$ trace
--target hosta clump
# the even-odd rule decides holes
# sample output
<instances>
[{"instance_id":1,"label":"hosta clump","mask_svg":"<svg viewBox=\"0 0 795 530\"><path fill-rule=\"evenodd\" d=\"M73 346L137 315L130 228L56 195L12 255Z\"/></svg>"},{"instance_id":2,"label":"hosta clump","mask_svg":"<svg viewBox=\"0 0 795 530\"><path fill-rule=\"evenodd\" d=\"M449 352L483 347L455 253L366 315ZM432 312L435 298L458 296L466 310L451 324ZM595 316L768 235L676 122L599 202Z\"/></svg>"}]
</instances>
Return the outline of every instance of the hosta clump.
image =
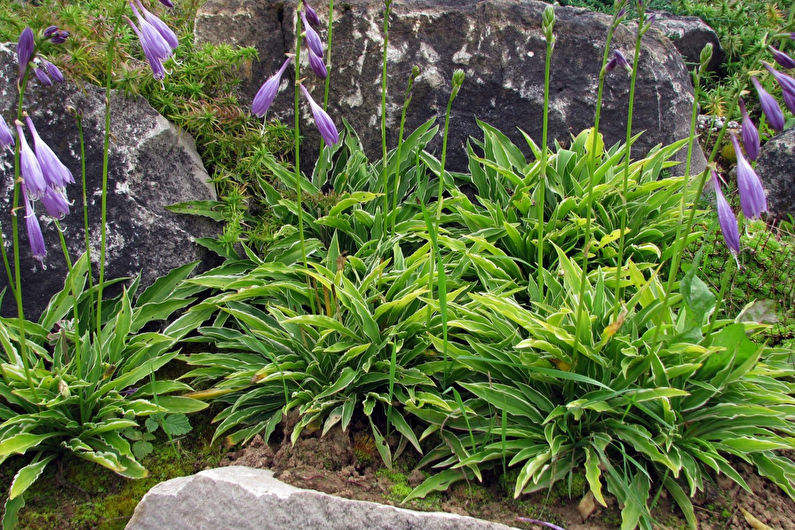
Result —
<instances>
[{"instance_id":1,"label":"hosta clump","mask_svg":"<svg viewBox=\"0 0 795 530\"><path fill-rule=\"evenodd\" d=\"M520 304L511 296L486 292L469 294L470 301L450 307L459 317L451 323L451 340L463 346L450 350L454 360L470 368L471 376L457 382L464 401L447 398L443 403L409 402L407 408L442 432L441 442L420 462L446 469L426 480L409 497L420 496L465 477L479 476L485 468L519 469L514 495L546 489L583 469L595 501L605 505L605 490L617 498L622 506L622 528L651 528L655 491L664 487L681 509L692 529L697 526L690 498L719 472L750 489L732 463L738 459L755 465L758 471L795 498L795 465L778 450L792 449L794 405L791 380L795 372L784 353L754 343L748 338L760 325L727 321L709 322L717 300L691 270L680 283L681 301L674 309L661 310L662 285L655 269L642 270L629 261L627 267L634 295L623 301L620 317L612 320L613 294L605 285L609 275L600 267L588 275L580 340L574 352L576 292L582 270L558 248L559 274L547 275L548 303ZM662 342L653 342L657 326L665 331Z\"/></svg>"},{"instance_id":2,"label":"hosta clump","mask_svg":"<svg viewBox=\"0 0 795 530\"><path fill-rule=\"evenodd\" d=\"M155 380L154 373L179 355L174 345L181 336L177 328L168 328L164 333L140 331L149 323L163 319L194 301L193 295L199 288L177 286L195 267L195 263L179 268L156 282L136 298L138 283L136 279L116 300L107 300L100 338L92 337L90 319L74 320L73 315L89 312L93 306L96 287L88 287L88 262L84 254L75 264L67 277L65 289L54 296L38 322L26 321L25 345L35 361L26 371L20 352L20 337L15 319L0 319L0 340L2 347L0 372L0 463L15 455L24 455L28 463L18 471L11 485L3 524L13 528L17 511L24 505L23 493L41 474L50 462L68 452L130 478L143 478L147 473L136 457L145 454L136 447L139 418L168 413L160 422L164 429L184 422L180 417L184 413L200 410L206 406L203 402L171 394L192 391L185 383Z\"/></svg>"}]
</instances>

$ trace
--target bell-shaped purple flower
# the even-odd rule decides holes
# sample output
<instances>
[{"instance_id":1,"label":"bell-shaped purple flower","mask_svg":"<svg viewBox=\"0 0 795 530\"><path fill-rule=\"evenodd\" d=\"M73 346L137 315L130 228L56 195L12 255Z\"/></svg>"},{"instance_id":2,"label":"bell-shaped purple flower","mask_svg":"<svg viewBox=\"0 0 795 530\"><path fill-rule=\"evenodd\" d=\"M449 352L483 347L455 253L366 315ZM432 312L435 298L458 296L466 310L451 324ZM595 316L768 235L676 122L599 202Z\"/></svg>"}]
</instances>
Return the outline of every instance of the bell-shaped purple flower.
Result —
<instances>
[{"instance_id":1,"label":"bell-shaped purple flower","mask_svg":"<svg viewBox=\"0 0 795 530\"><path fill-rule=\"evenodd\" d=\"M65 42L70 35L69 31L63 30L57 30L49 40L54 44L61 44Z\"/></svg>"},{"instance_id":2,"label":"bell-shaped purple flower","mask_svg":"<svg viewBox=\"0 0 795 530\"><path fill-rule=\"evenodd\" d=\"M303 5L306 14L306 18L312 25L316 26L320 26L320 20L318 16L316 11L304 0Z\"/></svg>"},{"instance_id":3,"label":"bell-shaped purple flower","mask_svg":"<svg viewBox=\"0 0 795 530\"><path fill-rule=\"evenodd\" d=\"M25 206L25 217L27 234L33 257L38 260L43 264L43 261L46 256L46 249L44 240L40 225L34 211L24 183L21 185L23 198Z\"/></svg>"},{"instance_id":4,"label":"bell-shaped purple flower","mask_svg":"<svg viewBox=\"0 0 795 530\"><path fill-rule=\"evenodd\" d=\"M173 8L174 6L174 4L170 1L172 0L159 0L160 3L168 8Z\"/></svg>"},{"instance_id":5,"label":"bell-shaped purple flower","mask_svg":"<svg viewBox=\"0 0 795 530\"><path fill-rule=\"evenodd\" d=\"M314 54L312 50L308 48L308 58L310 66L315 75L324 80L327 76L327 70L325 65L323 59Z\"/></svg>"},{"instance_id":6,"label":"bell-shaped purple flower","mask_svg":"<svg viewBox=\"0 0 795 530\"><path fill-rule=\"evenodd\" d=\"M14 140L13 135L9 127L3 117L0 114L0 147L12 149L12 147L14 144Z\"/></svg>"},{"instance_id":7,"label":"bell-shaped purple flower","mask_svg":"<svg viewBox=\"0 0 795 530\"><path fill-rule=\"evenodd\" d=\"M49 26L44 30L43 35L45 38L49 38L53 36L58 30L58 26L52 25L50 26Z\"/></svg>"},{"instance_id":8,"label":"bell-shaped purple flower","mask_svg":"<svg viewBox=\"0 0 795 530\"><path fill-rule=\"evenodd\" d=\"M161 34L136 8L131 2L129 4L137 18L140 32L139 34L141 43L146 55L154 57L161 61L165 60L173 54L173 50L169 43Z\"/></svg>"},{"instance_id":9,"label":"bell-shaped purple flower","mask_svg":"<svg viewBox=\"0 0 795 530\"><path fill-rule=\"evenodd\" d=\"M17 55L20 80L23 76L28 64L32 58L35 46L34 35L30 27L26 27L20 35L17 45Z\"/></svg>"},{"instance_id":10,"label":"bell-shaped purple flower","mask_svg":"<svg viewBox=\"0 0 795 530\"><path fill-rule=\"evenodd\" d=\"M795 59L794 59L785 53L777 49L770 45L768 48L773 56L774 60L781 66L784 68L789 69L795 68Z\"/></svg>"},{"instance_id":11,"label":"bell-shaped purple flower","mask_svg":"<svg viewBox=\"0 0 795 530\"><path fill-rule=\"evenodd\" d=\"M34 153L30 148L25 138L21 122L16 121L17 139L20 149L20 169L23 180L28 192L32 199L37 199L45 193L47 186L40 165Z\"/></svg>"},{"instance_id":12,"label":"bell-shaped purple flower","mask_svg":"<svg viewBox=\"0 0 795 530\"><path fill-rule=\"evenodd\" d=\"M781 109L773 96L771 95L764 89L756 78L752 76L751 79L757 91L762 109L771 127L775 130L779 132L783 130L785 121Z\"/></svg>"},{"instance_id":13,"label":"bell-shaped purple flower","mask_svg":"<svg viewBox=\"0 0 795 530\"><path fill-rule=\"evenodd\" d=\"M66 186L66 184L74 183L74 179L68 168L62 163L51 149L40 137L30 117L26 117L26 123L34 139L34 144L35 154L45 180L51 187L61 188Z\"/></svg>"},{"instance_id":14,"label":"bell-shaped purple flower","mask_svg":"<svg viewBox=\"0 0 795 530\"><path fill-rule=\"evenodd\" d=\"M69 214L69 203L63 191L49 186L40 200L48 214L52 217L59 220L62 219Z\"/></svg>"},{"instance_id":15,"label":"bell-shaped purple flower","mask_svg":"<svg viewBox=\"0 0 795 530\"><path fill-rule=\"evenodd\" d=\"M43 69L39 67L35 67L33 71L36 77L42 85L47 86L52 86L52 81L48 75Z\"/></svg>"},{"instance_id":16,"label":"bell-shaped purple flower","mask_svg":"<svg viewBox=\"0 0 795 530\"><path fill-rule=\"evenodd\" d=\"M128 23L138 37L147 60L153 73L154 79L161 80L165 78L165 70L162 64L162 60L154 55L153 54L151 49L146 45L144 36L139 29L129 18L125 17Z\"/></svg>"},{"instance_id":17,"label":"bell-shaped purple flower","mask_svg":"<svg viewBox=\"0 0 795 530\"><path fill-rule=\"evenodd\" d=\"M136 0L137 5L143 14L146 21L152 25L169 45L172 51L176 49L179 43L177 36L160 18L150 12L141 4L140 0Z\"/></svg>"},{"instance_id":18,"label":"bell-shaped purple flower","mask_svg":"<svg viewBox=\"0 0 795 530\"><path fill-rule=\"evenodd\" d=\"M760 216L762 212L767 212L767 201L765 193L760 180L758 176L743 155L737 140L736 135L732 132L731 137L737 161L737 182L742 210L746 218L752 219Z\"/></svg>"},{"instance_id":19,"label":"bell-shaped purple flower","mask_svg":"<svg viewBox=\"0 0 795 530\"><path fill-rule=\"evenodd\" d=\"M322 42L319 35L310 25L307 20L305 12L301 12L301 17L305 33L307 46L319 57L323 58L324 52Z\"/></svg>"},{"instance_id":20,"label":"bell-shaped purple flower","mask_svg":"<svg viewBox=\"0 0 795 530\"><path fill-rule=\"evenodd\" d=\"M630 64L626 58L620 50L617 49L613 51L611 58L607 63L605 67L606 71L610 72L619 66L627 70L628 72L632 70L632 68Z\"/></svg>"},{"instance_id":21,"label":"bell-shaped purple flower","mask_svg":"<svg viewBox=\"0 0 795 530\"><path fill-rule=\"evenodd\" d=\"M740 98L739 103L742 115L741 136L746 153L751 160L756 160L759 154L760 146L760 140L758 131L754 124L747 113L744 101Z\"/></svg>"},{"instance_id":22,"label":"bell-shaped purple flower","mask_svg":"<svg viewBox=\"0 0 795 530\"><path fill-rule=\"evenodd\" d=\"M790 111L790 112L795 113L795 79L788 75L778 71L769 64L765 62L763 62L766 69L774 76L781 88L783 97L785 104Z\"/></svg>"},{"instance_id":23,"label":"bell-shaped purple flower","mask_svg":"<svg viewBox=\"0 0 795 530\"><path fill-rule=\"evenodd\" d=\"M726 245L733 254L738 254L740 249L740 240L737 221L735 216L731 208L721 190L720 184L716 173L713 169L712 174L712 182L716 195L718 219L719 223Z\"/></svg>"},{"instance_id":24,"label":"bell-shaped purple flower","mask_svg":"<svg viewBox=\"0 0 795 530\"><path fill-rule=\"evenodd\" d=\"M64 77L61 71L57 67L56 65L45 59L41 60L42 67L47 73L53 81L60 83L64 83Z\"/></svg>"},{"instance_id":25,"label":"bell-shaped purple flower","mask_svg":"<svg viewBox=\"0 0 795 530\"><path fill-rule=\"evenodd\" d=\"M269 108L273 102L278 92L282 76L288 65L293 59L288 57L284 62L280 69L263 84L258 91L252 103L252 113L256 116L261 118L266 115Z\"/></svg>"},{"instance_id":26,"label":"bell-shaped purple flower","mask_svg":"<svg viewBox=\"0 0 795 530\"><path fill-rule=\"evenodd\" d=\"M315 123L324 141L329 145L334 145L339 142L339 135L335 125L329 115L314 101L309 93L302 84L300 87L303 94L307 100L309 102Z\"/></svg>"}]
</instances>

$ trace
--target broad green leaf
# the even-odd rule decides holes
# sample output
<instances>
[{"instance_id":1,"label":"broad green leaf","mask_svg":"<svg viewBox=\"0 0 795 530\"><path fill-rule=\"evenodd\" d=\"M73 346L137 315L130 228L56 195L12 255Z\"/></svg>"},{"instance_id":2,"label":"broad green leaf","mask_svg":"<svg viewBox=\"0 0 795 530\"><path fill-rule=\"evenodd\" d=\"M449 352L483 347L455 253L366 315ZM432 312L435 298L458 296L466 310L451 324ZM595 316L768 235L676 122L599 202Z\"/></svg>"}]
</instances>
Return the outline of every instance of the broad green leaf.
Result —
<instances>
[{"instance_id":1,"label":"broad green leaf","mask_svg":"<svg viewBox=\"0 0 795 530\"><path fill-rule=\"evenodd\" d=\"M9 500L12 500L25 492L31 484L35 482L44 470L48 463L55 458L55 455L50 455L39 461L27 465L22 468L16 473L9 491Z\"/></svg>"}]
</instances>

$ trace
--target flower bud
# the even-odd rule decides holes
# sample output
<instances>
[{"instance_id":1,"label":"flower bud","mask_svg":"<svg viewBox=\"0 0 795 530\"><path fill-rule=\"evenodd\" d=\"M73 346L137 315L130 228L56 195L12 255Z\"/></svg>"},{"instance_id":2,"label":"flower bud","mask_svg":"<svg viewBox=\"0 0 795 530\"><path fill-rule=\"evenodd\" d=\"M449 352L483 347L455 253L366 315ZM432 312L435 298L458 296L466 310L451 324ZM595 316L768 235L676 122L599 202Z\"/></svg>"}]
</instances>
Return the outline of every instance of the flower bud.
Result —
<instances>
[{"instance_id":1,"label":"flower bud","mask_svg":"<svg viewBox=\"0 0 795 530\"><path fill-rule=\"evenodd\" d=\"M33 33L30 27L26 27L20 35L17 46L17 55L19 74L20 80L23 76L28 64L32 58L35 46L34 37Z\"/></svg>"},{"instance_id":2,"label":"flower bud","mask_svg":"<svg viewBox=\"0 0 795 530\"><path fill-rule=\"evenodd\" d=\"M740 249L740 239L736 217L722 192L716 173L713 169L711 181L716 194L717 211L719 223L727 248L735 255L739 253Z\"/></svg>"},{"instance_id":3,"label":"flower bud","mask_svg":"<svg viewBox=\"0 0 795 530\"><path fill-rule=\"evenodd\" d=\"M742 115L741 136L745 150L751 160L756 160L759 154L760 146L760 140L758 131L748 115L744 101L740 98L739 103Z\"/></svg>"},{"instance_id":4,"label":"flower bud","mask_svg":"<svg viewBox=\"0 0 795 530\"><path fill-rule=\"evenodd\" d=\"M768 46L771 52L775 61L784 68L790 69L795 68L795 59L777 49L772 46Z\"/></svg>"},{"instance_id":5,"label":"flower bud","mask_svg":"<svg viewBox=\"0 0 795 530\"><path fill-rule=\"evenodd\" d=\"M306 18L309 22L311 24L315 26L320 26L321 23L316 11L304 0L303 5L306 14Z\"/></svg>"},{"instance_id":6,"label":"flower bud","mask_svg":"<svg viewBox=\"0 0 795 530\"><path fill-rule=\"evenodd\" d=\"M5 121L0 114L0 147L12 149L14 142L13 134Z\"/></svg>"},{"instance_id":7,"label":"flower bud","mask_svg":"<svg viewBox=\"0 0 795 530\"><path fill-rule=\"evenodd\" d=\"M699 62L700 66L699 70L701 73L705 72L712 58L713 52L713 47L712 43L707 43L701 50Z\"/></svg>"},{"instance_id":8,"label":"flower bud","mask_svg":"<svg viewBox=\"0 0 795 530\"><path fill-rule=\"evenodd\" d=\"M258 91L252 103L252 113L259 118L265 116L269 108L273 102L278 92L282 76L288 65L293 59L288 57L284 62L280 69L263 84Z\"/></svg>"},{"instance_id":9,"label":"flower bud","mask_svg":"<svg viewBox=\"0 0 795 530\"><path fill-rule=\"evenodd\" d=\"M311 110L316 125L321 136L326 143L331 146L339 142L339 135L335 125L329 115L314 101L309 93L303 85L299 85L304 96L310 105Z\"/></svg>"},{"instance_id":10,"label":"flower bud","mask_svg":"<svg viewBox=\"0 0 795 530\"><path fill-rule=\"evenodd\" d=\"M318 34L311 26L308 22L305 13L301 11L301 17L306 38L307 47L311 49L318 57L323 57L324 53L322 42Z\"/></svg>"},{"instance_id":11,"label":"flower bud","mask_svg":"<svg viewBox=\"0 0 795 530\"><path fill-rule=\"evenodd\" d=\"M779 132L783 130L785 122L783 114L775 98L764 89L756 78L752 76L751 80L755 87L759 98L762 109L771 127L775 130Z\"/></svg>"},{"instance_id":12,"label":"flower bud","mask_svg":"<svg viewBox=\"0 0 795 530\"><path fill-rule=\"evenodd\" d=\"M308 48L308 58L310 66L313 71L318 78L325 79L327 76L327 70L322 58L315 55L312 50Z\"/></svg>"},{"instance_id":13,"label":"flower bud","mask_svg":"<svg viewBox=\"0 0 795 530\"><path fill-rule=\"evenodd\" d=\"M790 111L790 112L795 113L795 79L788 75L778 71L769 64L765 62L762 63L768 71L773 75L780 86L782 90L782 94L785 104Z\"/></svg>"}]
</instances>

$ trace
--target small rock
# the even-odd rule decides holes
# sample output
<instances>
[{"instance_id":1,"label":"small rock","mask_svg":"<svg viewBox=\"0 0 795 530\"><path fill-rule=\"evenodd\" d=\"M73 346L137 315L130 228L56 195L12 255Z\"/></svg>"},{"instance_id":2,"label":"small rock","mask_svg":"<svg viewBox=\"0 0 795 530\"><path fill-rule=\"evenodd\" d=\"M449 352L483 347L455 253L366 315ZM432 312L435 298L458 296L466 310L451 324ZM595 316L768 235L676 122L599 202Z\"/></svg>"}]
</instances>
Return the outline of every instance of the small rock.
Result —
<instances>
[{"instance_id":1,"label":"small rock","mask_svg":"<svg viewBox=\"0 0 795 530\"><path fill-rule=\"evenodd\" d=\"M595 511L596 507L595 499L593 493L589 490L581 500L578 505L577 509L583 521L587 520L593 513Z\"/></svg>"},{"instance_id":2,"label":"small rock","mask_svg":"<svg viewBox=\"0 0 795 530\"><path fill-rule=\"evenodd\" d=\"M769 213L773 218L786 219L788 214L795 216L795 173L793 169L795 165L795 128L791 128L775 136L762 147L756 166L756 171L760 178L767 193Z\"/></svg>"},{"instance_id":3,"label":"small rock","mask_svg":"<svg viewBox=\"0 0 795 530\"><path fill-rule=\"evenodd\" d=\"M712 57L707 67L708 71L716 71L724 63L725 55L716 32L700 18L692 16L673 15L662 11L655 11L656 19L653 26L663 32L673 43L688 65L699 65L701 51L708 43L713 45Z\"/></svg>"}]
</instances>

